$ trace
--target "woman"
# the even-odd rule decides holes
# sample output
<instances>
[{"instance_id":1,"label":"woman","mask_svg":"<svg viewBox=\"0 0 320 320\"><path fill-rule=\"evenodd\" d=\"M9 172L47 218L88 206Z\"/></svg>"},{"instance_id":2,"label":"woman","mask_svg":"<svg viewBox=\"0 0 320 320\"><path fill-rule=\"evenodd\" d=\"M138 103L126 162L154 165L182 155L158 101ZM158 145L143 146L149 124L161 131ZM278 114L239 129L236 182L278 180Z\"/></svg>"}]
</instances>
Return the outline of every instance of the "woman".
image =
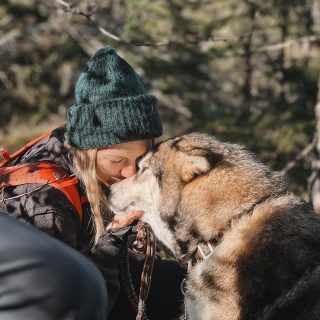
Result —
<instances>
[{"instance_id":1,"label":"woman","mask_svg":"<svg viewBox=\"0 0 320 320\"><path fill-rule=\"evenodd\" d=\"M132 222L142 216L142 212L133 212L124 217L115 215L112 220L107 209L107 199L108 187L117 181L134 175L136 171L136 160L149 150L153 139L162 135L162 127L158 111L156 98L147 94L139 78L132 68L111 48L107 47L98 51L89 61L76 84L75 93L75 102L68 110L66 125L56 129L49 135L42 139L8 164L8 166L46 162L58 165L71 175L75 174L79 179L77 186L80 196L86 196L88 200L82 204L82 217L63 192L49 184L26 183L16 186L2 188L2 196L4 200L0 202L0 211L31 225L60 240L59 245L44 235L34 232L30 239L30 229L23 233L25 237L20 239L20 233L8 235L16 239L13 244L30 241L31 245L30 256L26 255L26 249L11 249L9 240L7 251L2 245L0 235L0 253L8 251L14 253L3 264L14 261L22 255L19 268L19 279L23 279L24 287L31 289L21 292L20 287L14 287L6 275L10 273L15 279L15 272L9 267L2 272L0 262L0 288L5 281L9 283L7 287L16 290L8 303L0 304L0 319L2 313L9 317L8 309L27 309L32 319L105 319L105 309L108 308L108 319L134 319L134 314L122 289L118 300L119 286L119 263L123 241L130 231ZM180 299L179 285L183 275L176 263L160 260L155 263L153 280L150 291L148 310L151 319L173 319L178 315ZM37 277L39 270L35 267L30 268L27 260L31 255L31 266L43 266L41 279L48 279L49 289L42 294L43 284ZM141 269L141 263L131 261L133 281L137 282ZM106 299L105 289L101 289L101 280L88 260L94 263L101 273L106 284L107 298L107 307L103 304ZM14 229L22 229L7 218L2 224L2 228L9 229L12 224ZM68 287L74 299L65 299L64 284ZM53 274L52 259L57 265L58 274L64 274L60 278ZM39 293L36 299L29 299L29 295L32 290ZM38 243L51 245L37 251ZM71 261L69 270L63 266L63 261ZM90 291L96 299L86 299ZM20 318L15 314L12 319L25 319L25 315ZM0 297L8 291L0 289ZM24 279L24 269L28 272L28 277ZM41 255L41 264L38 260L37 253ZM90 302L83 311L85 301ZM80 251L87 259L76 253ZM47 258L50 249L52 257ZM72 276L73 281L65 281Z\"/></svg>"}]
</instances>

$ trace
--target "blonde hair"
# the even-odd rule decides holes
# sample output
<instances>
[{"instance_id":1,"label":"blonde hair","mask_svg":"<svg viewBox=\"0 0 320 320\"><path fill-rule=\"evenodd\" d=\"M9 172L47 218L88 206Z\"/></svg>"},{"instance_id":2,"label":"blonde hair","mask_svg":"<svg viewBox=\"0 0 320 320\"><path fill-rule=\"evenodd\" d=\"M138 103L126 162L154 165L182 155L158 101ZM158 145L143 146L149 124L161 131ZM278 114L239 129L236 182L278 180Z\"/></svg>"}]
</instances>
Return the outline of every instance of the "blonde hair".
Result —
<instances>
[{"instance_id":1,"label":"blonde hair","mask_svg":"<svg viewBox=\"0 0 320 320\"><path fill-rule=\"evenodd\" d=\"M96 167L96 158L98 149L80 149L72 146L66 142L64 144L69 151L71 155L75 171L77 176L83 182L93 215L94 220L95 236L95 243L96 245L100 237L104 233L105 225L105 221L108 217L103 214L103 211L107 211L108 204L107 197L102 187L102 183L100 181L97 176Z\"/></svg>"}]
</instances>

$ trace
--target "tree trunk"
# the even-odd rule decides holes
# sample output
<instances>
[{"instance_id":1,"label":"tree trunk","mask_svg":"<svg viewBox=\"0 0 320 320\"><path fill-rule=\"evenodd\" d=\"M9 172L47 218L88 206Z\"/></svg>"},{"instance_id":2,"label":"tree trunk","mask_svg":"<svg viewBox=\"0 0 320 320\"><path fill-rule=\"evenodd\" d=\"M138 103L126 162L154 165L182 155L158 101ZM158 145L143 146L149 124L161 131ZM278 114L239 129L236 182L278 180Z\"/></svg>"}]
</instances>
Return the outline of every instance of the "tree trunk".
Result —
<instances>
[{"instance_id":1,"label":"tree trunk","mask_svg":"<svg viewBox=\"0 0 320 320\"><path fill-rule=\"evenodd\" d=\"M251 90L252 82L252 39L254 28L254 24L256 9L255 5L248 1L245 1L245 2L247 6L247 11L249 22L248 20L249 25L248 32L248 37L244 39L244 79L243 92L245 104L249 107L250 107L252 96L252 88Z\"/></svg>"},{"instance_id":2,"label":"tree trunk","mask_svg":"<svg viewBox=\"0 0 320 320\"><path fill-rule=\"evenodd\" d=\"M278 57L279 65L279 73L280 95L279 106L283 111L287 106L287 101L285 91L285 84L287 80L286 73L286 68L285 64L286 60L285 53L286 48L282 48L279 53L279 59ZM279 16L280 21L281 43L285 43L287 39L288 33L289 15L287 2L283 2L281 6Z\"/></svg>"},{"instance_id":3,"label":"tree trunk","mask_svg":"<svg viewBox=\"0 0 320 320\"><path fill-rule=\"evenodd\" d=\"M309 195L312 202L317 213L320 213L320 158L319 160L320 152L320 74L319 72L318 85L318 89L317 100L315 106L315 118L316 122L315 135L316 142L315 149L315 158L312 162L312 171L309 180Z\"/></svg>"},{"instance_id":4,"label":"tree trunk","mask_svg":"<svg viewBox=\"0 0 320 320\"><path fill-rule=\"evenodd\" d=\"M246 121L249 117L252 111L252 77L253 73L252 60L252 39L255 26L255 22L256 8L255 4L248 0L244 1L246 8L247 21L246 24L248 25L247 30L248 35L244 38L243 43L243 48L244 52L243 56L244 74L244 79L242 89L243 100L241 113L238 120L239 122Z\"/></svg>"}]
</instances>

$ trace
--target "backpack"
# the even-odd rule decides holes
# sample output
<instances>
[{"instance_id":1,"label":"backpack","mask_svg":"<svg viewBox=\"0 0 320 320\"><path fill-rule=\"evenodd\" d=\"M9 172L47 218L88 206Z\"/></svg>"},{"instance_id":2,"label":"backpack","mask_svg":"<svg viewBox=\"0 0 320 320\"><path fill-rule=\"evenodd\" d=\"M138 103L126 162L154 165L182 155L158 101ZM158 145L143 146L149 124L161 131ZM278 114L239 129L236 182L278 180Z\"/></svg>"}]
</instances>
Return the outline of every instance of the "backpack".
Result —
<instances>
[{"instance_id":1,"label":"backpack","mask_svg":"<svg viewBox=\"0 0 320 320\"><path fill-rule=\"evenodd\" d=\"M7 150L0 148L0 154L3 158L3 162L0 162L0 189L5 187L16 186L29 183L44 185L48 184L64 193L64 194L75 208L81 221L82 217L82 205L88 202L88 200L85 196L81 198L77 188L78 178L70 175L70 173L60 166L56 164L48 162L26 163L26 164L11 166L6 166L9 162L13 160L33 146L35 144L48 136L50 136L51 132L49 132L40 136L28 143L16 152L11 155Z\"/></svg>"}]
</instances>

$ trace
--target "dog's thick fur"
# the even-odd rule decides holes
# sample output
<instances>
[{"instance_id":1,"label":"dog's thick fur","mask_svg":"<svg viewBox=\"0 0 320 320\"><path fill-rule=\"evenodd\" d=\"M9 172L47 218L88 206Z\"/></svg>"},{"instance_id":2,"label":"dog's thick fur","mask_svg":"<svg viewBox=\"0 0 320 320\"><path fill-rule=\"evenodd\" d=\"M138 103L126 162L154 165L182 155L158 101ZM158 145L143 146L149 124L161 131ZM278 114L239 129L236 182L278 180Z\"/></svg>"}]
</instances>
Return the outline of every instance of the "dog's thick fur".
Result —
<instances>
[{"instance_id":1,"label":"dog's thick fur","mask_svg":"<svg viewBox=\"0 0 320 320\"><path fill-rule=\"evenodd\" d=\"M210 136L195 133L168 140L158 145L139 162L139 170L136 175L112 186L110 200L111 208L118 213L133 210L145 210L143 220L151 225L157 237L172 250L177 259L184 263L188 262L200 243L210 241L221 228L227 228L221 243L217 246L209 258L198 263L191 269L186 282L186 302L189 320L209 320L271 320L320 320L320 218L312 210L311 206L292 194L287 193L285 182L281 174L270 170L239 145L223 143ZM231 219L231 227L226 227Z\"/></svg>"}]
</instances>

